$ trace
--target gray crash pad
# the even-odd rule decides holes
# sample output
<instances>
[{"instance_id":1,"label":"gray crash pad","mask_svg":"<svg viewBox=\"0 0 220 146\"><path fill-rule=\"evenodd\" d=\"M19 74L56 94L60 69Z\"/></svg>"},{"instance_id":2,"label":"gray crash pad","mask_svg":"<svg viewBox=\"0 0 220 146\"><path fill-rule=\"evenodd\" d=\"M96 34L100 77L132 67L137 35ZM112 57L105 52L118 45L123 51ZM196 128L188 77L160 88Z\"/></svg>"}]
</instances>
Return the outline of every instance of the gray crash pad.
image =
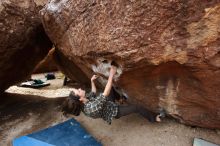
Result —
<instances>
[{"instance_id":1,"label":"gray crash pad","mask_svg":"<svg viewBox=\"0 0 220 146\"><path fill-rule=\"evenodd\" d=\"M193 146L219 146L219 145L209 142L199 138L194 138L194 141Z\"/></svg>"}]
</instances>

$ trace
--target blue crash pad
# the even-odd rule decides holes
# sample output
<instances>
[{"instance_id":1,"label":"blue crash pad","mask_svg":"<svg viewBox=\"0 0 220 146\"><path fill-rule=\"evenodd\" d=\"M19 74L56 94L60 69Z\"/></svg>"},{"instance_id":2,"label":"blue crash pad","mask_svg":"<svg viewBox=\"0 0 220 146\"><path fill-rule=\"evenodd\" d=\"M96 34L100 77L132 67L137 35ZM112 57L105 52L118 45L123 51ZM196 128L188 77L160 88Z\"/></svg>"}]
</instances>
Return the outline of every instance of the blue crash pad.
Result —
<instances>
[{"instance_id":1,"label":"blue crash pad","mask_svg":"<svg viewBox=\"0 0 220 146\"><path fill-rule=\"evenodd\" d=\"M32 134L26 135L27 136L22 136L13 140L13 146L101 146L101 143L97 142L96 139L91 136L75 119L71 119L67 121L51 127L45 129Z\"/></svg>"}]
</instances>

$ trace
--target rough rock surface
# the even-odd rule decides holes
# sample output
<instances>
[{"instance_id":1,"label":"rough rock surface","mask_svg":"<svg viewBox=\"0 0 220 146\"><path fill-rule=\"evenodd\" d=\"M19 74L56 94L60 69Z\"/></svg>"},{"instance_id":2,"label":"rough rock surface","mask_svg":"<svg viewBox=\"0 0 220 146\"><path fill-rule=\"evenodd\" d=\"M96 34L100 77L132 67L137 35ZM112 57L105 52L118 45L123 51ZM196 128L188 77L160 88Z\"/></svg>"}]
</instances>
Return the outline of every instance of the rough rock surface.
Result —
<instances>
[{"instance_id":1,"label":"rough rock surface","mask_svg":"<svg viewBox=\"0 0 220 146\"><path fill-rule=\"evenodd\" d=\"M46 57L39 63L38 64L35 68L33 73L41 73L50 72L57 71L58 69L53 56L54 56L55 48L51 49Z\"/></svg>"},{"instance_id":2,"label":"rough rock surface","mask_svg":"<svg viewBox=\"0 0 220 146\"><path fill-rule=\"evenodd\" d=\"M188 0L162 0L152 1L148 0L142 1L120 0L122 1L96 0L52 0L40 11L45 30L58 49L63 55L62 64L74 64L88 77L92 76L93 71L106 76L111 61L115 61L119 66L117 73L116 83L123 93L128 96L130 101L140 104L154 111L164 108L168 114L183 123L202 127L215 128L220 128L220 67L220 2L216 0L210 1ZM104 84L104 79L98 80ZM66 72L70 69L66 68ZM65 59L69 60L67 63Z\"/></svg>"},{"instance_id":3,"label":"rough rock surface","mask_svg":"<svg viewBox=\"0 0 220 146\"><path fill-rule=\"evenodd\" d=\"M14 84L27 78L31 73L34 69L37 64L46 56L49 50L52 46L51 42L45 33L39 16L39 11L43 6L47 0L1 0L0 3L0 71L1 69L0 76L1 81L0 86L0 93L9 87L9 86Z\"/></svg>"},{"instance_id":4,"label":"rough rock surface","mask_svg":"<svg viewBox=\"0 0 220 146\"><path fill-rule=\"evenodd\" d=\"M83 84L83 85L87 85L91 82L88 81L90 81L87 75L73 62L68 58L64 56L64 54L57 49L55 49L55 51L53 55L54 59L55 60L57 65L58 65L59 70L60 70L65 73L66 76L70 78L71 78L72 81L78 81L76 82Z\"/></svg>"}]
</instances>

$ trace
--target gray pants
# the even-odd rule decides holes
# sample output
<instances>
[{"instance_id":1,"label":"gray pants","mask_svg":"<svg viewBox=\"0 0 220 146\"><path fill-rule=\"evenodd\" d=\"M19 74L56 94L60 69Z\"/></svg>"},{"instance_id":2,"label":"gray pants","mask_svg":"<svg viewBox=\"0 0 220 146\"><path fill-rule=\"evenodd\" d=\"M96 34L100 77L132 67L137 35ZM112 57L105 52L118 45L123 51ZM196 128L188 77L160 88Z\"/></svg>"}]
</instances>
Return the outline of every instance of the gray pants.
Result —
<instances>
[{"instance_id":1,"label":"gray pants","mask_svg":"<svg viewBox=\"0 0 220 146\"><path fill-rule=\"evenodd\" d=\"M145 108L141 107L142 106L132 105L119 105L118 112L117 116L114 118L119 118L123 116L124 116L134 113L138 113L143 116L143 117L147 119L151 122L155 122L156 120L156 118L157 114L150 111Z\"/></svg>"},{"instance_id":2,"label":"gray pants","mask_svg":"<svg viewBox=\"0 0 220 146\"><path fill-rule=\"evenodd\" d=\"M130 104L128 105L119 105L118 109L118 113L116 117L114 118L120 118L120 117L128 115L134 113L138 113L151 122L155 122L156 120L156 118L157 114L152 112L141 106ZM120 95L113 89L115 88L112 88L109 97L108 95L108 100L115 102L116 99L117 101L120 97Z\"/></svg>"}]
</instances>

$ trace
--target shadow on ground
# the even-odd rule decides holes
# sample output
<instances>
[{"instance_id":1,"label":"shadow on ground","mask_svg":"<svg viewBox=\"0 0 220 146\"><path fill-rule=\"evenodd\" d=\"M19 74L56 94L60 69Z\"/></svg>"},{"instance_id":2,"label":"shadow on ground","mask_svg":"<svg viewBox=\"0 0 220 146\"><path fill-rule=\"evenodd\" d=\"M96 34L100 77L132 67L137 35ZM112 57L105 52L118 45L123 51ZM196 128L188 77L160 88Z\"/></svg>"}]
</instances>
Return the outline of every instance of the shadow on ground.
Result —
<instances>
[{"instance_id":1,"label":"shadow on ground","mask_svg":"<svg viewBox=\"0 0 220 146\"><path fill-rule=\"evenodd\" d=\"M64 121L66 118L62 116L61 109L60 111L61 104L65 98L61 97L55 98L47 98L39 96L29 95L16 94L10 93L5 93L1 95L0 96L0 136L1 142L0 140L0 145L10 145L11 140L22 135L25 135L41 129L44 128L48 127L54 124Z\"/></svg>"}]
</instances>

